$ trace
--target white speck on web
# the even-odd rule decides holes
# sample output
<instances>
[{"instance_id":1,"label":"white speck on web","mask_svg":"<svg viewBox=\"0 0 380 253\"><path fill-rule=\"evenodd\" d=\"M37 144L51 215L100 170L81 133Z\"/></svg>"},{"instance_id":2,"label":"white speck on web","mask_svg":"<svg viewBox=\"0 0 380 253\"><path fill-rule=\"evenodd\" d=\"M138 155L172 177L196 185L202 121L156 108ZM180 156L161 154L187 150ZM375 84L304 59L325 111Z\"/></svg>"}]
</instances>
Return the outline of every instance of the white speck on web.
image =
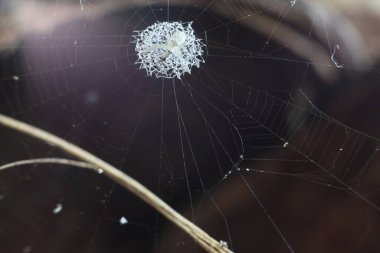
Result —
<instances>
[{"instance_id":1,"label":"white speck on web","mask_svg":"<svg viewBox=\"0 0 380 253\"><path fill-rule=\"evenodd\" d=\"M338 61L335 57L337 51L340 50L340 46L338 45L337 44L334 48L333 52L331 56L331 59L333 63L334 63L337 68L343 68L344 66L344 64L338 62Z\"/></svg>"},{"instance_id":2,"label":"white speck on web","mask_svg":"<svg viewBox=\"0 0 380 253\"><path fill-rule=\"evenodd\" d=\"M31 247L30 246L26 246L26 248L25 246L22 252L23 253L30 253L31 251Z\"/></svg>"},{"instance_id":3,"label":"white speck on web","mask_svg":"<svg viewBox=\"0 0 380 253\"><path fill-rule=\"evenodd\" d=\"M119 223L122 225L124 225L128 223L128 221L124 216L120 218Z\"/></svg>"},{"instance_id":4,"label":"white speck on web","mask_svg":"<svg viewBox=\"0 0 380 253\"><path fill-rule=\"evenodd\" d=\"M228 248L228 243L226 241L220 240L219 243L220 246L224 248Z\"/></svg>"},{"instance_id":5,"label":"white speck on web","mask_svg":"<svg viewBox=\"0 0 380 253\"><path fill-rule=\"evenodd\" d=\"M13 78L12 79L15 81L19 81L19 77L15 75L11 77Z\"/></svg>"},{"instance_id":6,"label":"white speck on web","mask_svg":"<svg viewBox=\"0 0 380 253\"><path fill-rule=\"evenodd\" d=\"M61 212L63 208L62 204L58 203L54 209L53 212L55 214L57 214Z\"/></svg>"},{"instance_id":7,"label":"white speck on web","mask_svg":"<svg viewBox=\"0 0 380 253\"><path fill-rule=\"evenodd\" d=\"M283 145L284 149L285 148L287 147L289 143L287 142L286 141Z\"/></svg>"},{"instance_id":8,"label":"white speck on web","mask_svg":"<svg viewBox=\"0 0 380 253\"><path fill-rule=\"evenodd\" d=\"M86 93L85 92L84 98L84 102L88 105L93 105L98 103L99 101L99 93L95 90L91 90Z\"/></svg>"}]
</instances>

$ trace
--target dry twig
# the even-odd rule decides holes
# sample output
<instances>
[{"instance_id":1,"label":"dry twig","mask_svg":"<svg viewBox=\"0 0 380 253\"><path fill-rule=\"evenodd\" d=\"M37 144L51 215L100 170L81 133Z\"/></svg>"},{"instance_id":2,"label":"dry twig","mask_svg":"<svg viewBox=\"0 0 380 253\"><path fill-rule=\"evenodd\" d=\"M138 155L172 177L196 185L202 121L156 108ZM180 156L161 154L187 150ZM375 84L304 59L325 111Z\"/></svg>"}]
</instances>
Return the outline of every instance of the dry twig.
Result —
<instances>
[{"instance_id":1,"label":"dry twig","mask_svg":"<svg viewBox=\"0 0 380 253\"><path fill-rule=\"evenodd\" d=\"M85 162L86 164L74 161L76 165L84 165L78 167L83 167L93 169L102 169L105 175L131 192L151 206L193 238L200 246L208 252L223 253L232 253L232 252L210 236L196 225L181 215L148 189L131 177L101 159L77 146L63 139L45 131L7 116L0 114L0 125L7 127L55 146L61 150L80 160ZM27 163L27 161L20 161L20 163ZM58 163L63 162L62 160Z\"/></svg>"}]
</instances>

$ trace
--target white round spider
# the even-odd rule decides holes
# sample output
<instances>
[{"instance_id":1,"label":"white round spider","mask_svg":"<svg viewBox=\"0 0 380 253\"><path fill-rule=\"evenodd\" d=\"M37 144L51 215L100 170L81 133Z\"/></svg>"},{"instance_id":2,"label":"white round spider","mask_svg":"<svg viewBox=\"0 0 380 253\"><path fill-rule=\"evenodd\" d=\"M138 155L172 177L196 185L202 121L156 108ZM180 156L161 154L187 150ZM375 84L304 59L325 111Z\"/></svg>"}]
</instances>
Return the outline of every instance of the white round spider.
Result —
<instances>
[{"instance_id":1,"label":"white round spider","mask_svg":"<svg viewBox=\"0 0 380 253\"><path fill-rule=\"evenodd\" d=\"M200 40L196 38L190 23L170 22L160 22L147 27L145 30L136 32L137 34L133 36L138 59L136 63L140 64L140 68L145 69L149 76L155 76L158 78L172 78L176 77L180 79L186 73L191 73L191 67L199 67L201 62L205 62L202 57L204 44Z\"/></svg>"}]
</instances>

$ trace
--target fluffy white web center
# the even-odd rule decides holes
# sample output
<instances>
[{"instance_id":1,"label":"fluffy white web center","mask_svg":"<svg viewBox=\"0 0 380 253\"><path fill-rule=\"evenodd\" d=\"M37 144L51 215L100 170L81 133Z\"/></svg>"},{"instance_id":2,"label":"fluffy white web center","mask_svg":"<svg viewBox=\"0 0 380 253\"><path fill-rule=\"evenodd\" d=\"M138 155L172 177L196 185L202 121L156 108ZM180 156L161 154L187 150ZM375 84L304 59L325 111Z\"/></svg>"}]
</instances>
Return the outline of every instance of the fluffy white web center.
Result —
<instances>
[{"instance_id":1,"label":"fluffy white web center","mask_svg":"<svg viewBox=\"0 0 380 253\"><path fill-rule=\"evenodd\" d=\"M192 23L168 22L158 22L141 31L137 31L133 38L136 45L135 49L138 57L136 64L139 64L141 69L145 69L149 76L154 76L158 78L173 78L177 77L179 79L186 73L190 74L193 67L199 68L201 62L205 62L202 57L204 44L200 39L196 38L193 28L191 26Z\"/></svg>"}]
</instances>

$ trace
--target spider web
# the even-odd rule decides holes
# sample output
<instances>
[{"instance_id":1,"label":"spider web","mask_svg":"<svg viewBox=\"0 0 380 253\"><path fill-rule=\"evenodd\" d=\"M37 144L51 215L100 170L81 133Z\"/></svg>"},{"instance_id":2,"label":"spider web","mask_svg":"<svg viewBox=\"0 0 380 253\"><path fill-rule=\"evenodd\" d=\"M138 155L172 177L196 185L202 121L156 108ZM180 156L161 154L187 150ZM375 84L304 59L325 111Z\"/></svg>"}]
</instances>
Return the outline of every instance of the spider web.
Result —
<instances>
[{"instance_id":1,"label":"spider web","mask_svg":"<svg viewBox=\"0 0 380 253\"><path fill-rule=\"evenodd\" d=\"M352 63L340 61L344 46L336 44L330 33L325 15L320 11L313 16L313 21L302 30L305 36L290 42L281 29L298 8L302 8L302 1L271 1L265 8L257 2L211 1L204 5L193 2L150 1L122 8L115 2L115 8L103 17L91 11L99 2L80 1L67 3L79 13L62 24L53 19L51 29L42 33L31 33L9 54L2 59L0 112L40 127L84 148L117 167L145 185L181 213L236 252L314 252L363 252L376 242L375 232L379 227L378 181L374 164L378 158L379 140L375 135L343 123L323 110L340 97L334 88L326 88L330 95L323 92L319 85L326 81L318 74L360 70ZM193 241L148 206L102 175L67 166L36 165L0 172L0 247L7 252L166 252L200 252ZM196 34L207 46L204 64L179 80L157 79L149 76L135 64L137 57L132 43L134 31L144 29L155 22L178 21L192 22ZM55 148L2 128L1 133L1 164L35 157L66 157ZM322 43L327 44L328 58L300 57L294 49L305 50L305 41L317 40L316 24L323 26ZM54 12L60 12L62 0L50 4L42 2L37 7L50 6ZM268 16L274 20L267 33L260 30ZM328 97L323 101L315 95L317 91Z\"/></svg>"}]
</instances>

